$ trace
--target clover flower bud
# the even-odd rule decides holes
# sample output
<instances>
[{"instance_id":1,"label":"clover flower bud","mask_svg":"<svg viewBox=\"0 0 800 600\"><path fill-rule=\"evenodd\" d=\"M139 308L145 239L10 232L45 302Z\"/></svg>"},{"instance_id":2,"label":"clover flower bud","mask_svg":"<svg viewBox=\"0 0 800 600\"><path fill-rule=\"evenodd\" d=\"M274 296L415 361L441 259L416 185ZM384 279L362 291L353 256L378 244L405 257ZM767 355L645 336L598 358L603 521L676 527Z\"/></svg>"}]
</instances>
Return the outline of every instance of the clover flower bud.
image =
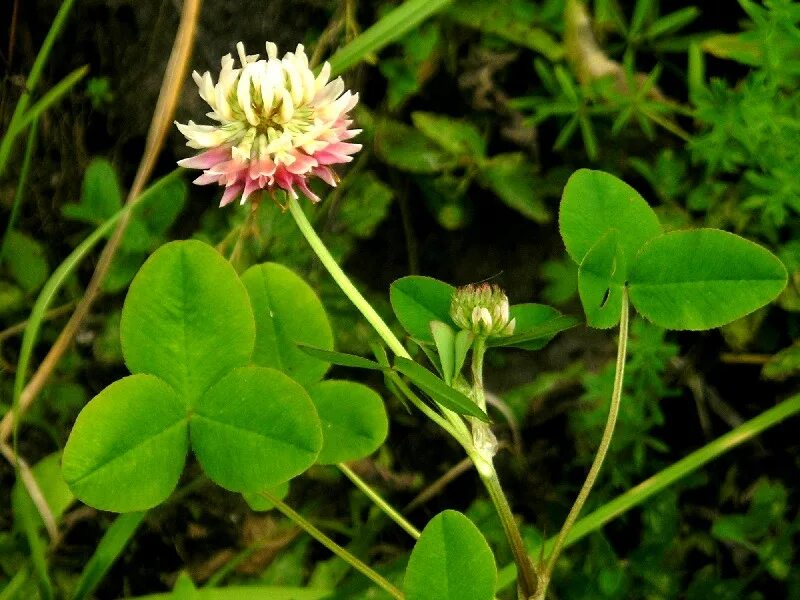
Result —
<instances>
[{"instance_id":1,"label":"clover flower bud","mask_svg":"<svg viewBox=\"0 0 800 600\"><path fill-rule=\"evenodd\" d=\"M237 68L230 53L222 58L220 73L216 84L209 72L193 74L200 96L212 109L207 115L215 124L175 123L187 140L187 146L204 151L196 156L179 161L180 166L204 170L194 183L201 185L216 183L226 187L219 206L224 206L238 198L243 205L254 192L265 190L272 194L280 188L297 199L296 187L314 202L321 200L308 188L308 179L317 177L334 187L339 179L330 165L349 162L362 145L346 141L360 133L359 129L350 129L352 122L348 114L358 102L358 95L346 90L341 78L330 80L331 66L325 62L317 76L311 71L303 45L279 58L275 44L266 42L266 59L247 54L241 41L237 46L241 67Z\"/></svg>"},{"instance_id":2,"label":"clover flower bud","mask_svg":"<svg viewBox=\"0 0 800 600\"><path fill-rule=\"evenodd\" d=\"M450 312L451 318L461 329L470 331L477 335L486 337L495 336L507 336L512 335L515 327L515 319L510 320L508 296L497 285L483 284L471 284L457 289L451 301Z\"/></svg>"}]
</instances>

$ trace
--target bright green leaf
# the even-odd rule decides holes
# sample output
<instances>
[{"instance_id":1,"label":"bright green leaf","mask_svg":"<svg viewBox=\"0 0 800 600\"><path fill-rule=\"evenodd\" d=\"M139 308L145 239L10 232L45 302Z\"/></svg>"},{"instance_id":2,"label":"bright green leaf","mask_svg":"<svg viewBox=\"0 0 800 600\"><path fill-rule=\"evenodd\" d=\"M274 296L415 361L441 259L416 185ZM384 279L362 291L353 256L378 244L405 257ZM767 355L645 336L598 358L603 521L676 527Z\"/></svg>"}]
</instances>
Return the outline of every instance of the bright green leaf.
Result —
<instances>
[{"instance_id":1,"label":"bright green leaf","mask_svg":"<svg viewBox=\"0 0 800 600\"><path fill-rule=\"evenodd\" d=\"M446 408L460 414L472 416L488 423L488 416L470 399L460 392L449 386L430 371L411 360L401 357L395 357L395 369L410 379L413 383L427 394L436 402Z\"/></svg>"},{"instance_id":2,"label":"bright green leaf","mask_svg":"<svg viewBox=\"0 0 800 600\"><path fill-rule=\"evenodd\" d=\"M393 309L401 324L411 336L425 342L434 342L430 326L431 321L440 321L451 325L450 310L450 303L455 291L454 287L433 278L421 276L407 276L393 282L390 288L390 298Z\"/></svg>"},{"instance_id":3,"label":"bright green leaf","mask_svg":"<svg viewBox=\"0 0 800 600\"><path fill-rule=\"evenodd\" d=\"M472 332L465 330L461 330L455 335L454 346L455 360L453 377L456 378L460 374L466 359L466 357L471 347L475 337Z\"/></svg>"},{"instance_id":4,"label":"bright green leaf","mask_svg":"<svg viewBox=\"0 0 800 600\"><path fill-rule=\"evenodd\" d=\"M780 260L763 247L731 233L713 229L672 232L651 240L641 251L629 274L630 299L638 312L657 325L670 329L701 330L715 328L745 316L775 299L785 286L787 278L786 270Z\"/></svg>"},{"instance_id":5,"label":"bright green leaf","mask_svg":"<svg viewBox=\"0 0 800 600\"><path fill-rule=\"evenodd\" d=\"M316 384L307 390L315 406L322 425L323 445L317 460L317 464L332 464L360 459L372 453L383 444L388 434L388 419L382 398L367 386L353 382L341 380L328 380Z\"/></svg>"},{"instance_id":6,"label":"bright green leaf","mask_svg":"<svg viewBox=\"0 0 800 600\"><path fill-rule=\"evenodd\" d=\"M494 557L488 544L479 529L464 515L455 511L447 510L434 517L425 528L414 546L408 565L404 582L404 589L407 600L490 600L494 598L497 573Z\"/></svg>"},{"instance_id":7,"label":"bright green leaf","mask_svg":"<svg viewBox=\"0 0 800 600\"><path fill-rule=\"evenodd\" d=\"M323 441L319 417L310 398L302 386L278 370L262 367L242 367L232 371L215 384L200 397L191 416L190 435L194 452L209 477L222 487L235 492L257 492L281 483L303 472L314 463L322 447Z\"/></svg>"},{"instance_id":8,"label":"bright green leaf","mask_svg":"<svg viewBox=\"0 0 800 600\"><path fill-rule=\"evenodd\" d=\"M333 350L333 333L324 307L312 288L290 269L276 263L266 263L249 268L242 277L251 300L256 322L256 341L252 361L257 365L274 368L282 371L303 385L308 385L320 380L328 369L329 364L301 350L296 345L300 343L327 350Z\"/></svg>"},{"instance_id":9,"label":"bright green leaf","mask_svg":"<svg viewBox=\"0 0 800 600\"><path fill-rule=\"evenodd\" d=\"M322 361L336 365L341 366L373 370L386 370L386 368L374 361L355 355L328 350L306 345L299 344L298 348L310 356L317 358Z\"/></svg>"},{"instance_id":10,"label":"bright green leaf","mask_svg":"<svg viewBox=\"0 0 800 600\"><path fill-rule=\"evenodd\" d=\"M618 240L618 231L611 230L597 242L587 254L580 266L578 285L579 293L587 319L587 323L593 327L606 329L614 326L619 322L627 273L625 258Z\"/></svg>"},{"instance_id":11,"label":"bright green leaf","mask_svg":"<svg viewBox=\"0 0 800 600\"><path fill-rule=\"evenodd\" d=\"M497 337L489 338L488 346L514 347L528 350L538 350L544 347L558 333L574 326L579 322L572 317L563 315L555 308L545 305L533 303L527 303L510 306L509 317L515 320L515 327L513 335L505 337Z\"/></svg>"},{"instance_id":12,"label":"bright green leaf","mask_svg":"<svg viewBox=\"0 0 800 600\"><path fill-rule=\"evenodd\" d=\"M605 172L580 169L571 176L564 189L560 209L559 219L560 229L567 251L576 263L580 264L591 248L611 229L619 231L619 242L627 263L632 264L635 256L644 243L661 233L661 227L656 215L644 199L631 187L621 180Z\"/></svg>"},{"instance_id":13,"label":"bright green leaf","mask_svg":"<svg viewBox=\"0 0 800 600\"><path fill-rule=\"evenodd\" d=\"M449 325L440 321L431 321L430 327L436 348L438 352L439 361L443 378L446 384L451 385L453 377L455 376L455 333Z\"/></svg>"},{"instance_id":14,"label":"bright green leaf","mask_svg":"<svg viewBox=\"0 0 800 600\"><path fill-rule=\"evenodd\" d=\"M213 248L199 241L179 241L164 245L148 259L134 279L125 300L120 327L123 353L128 368L134 373L149 373L159 376L176 389L190 406L200 394L232 368L246 364L252 353L255 340L255 322L247 293L232 266Z\"/></svg>"},{"instance_id":15,"label":"bright green leaf","mask_svg":"<svg viewBox=\"0 0 800 600\"><path fill-rule=\"evenodd\" d=\"M164 501L173 490L183 469L188 446L187 417L184 403L170 386L156 377L140 374L124 378L110 385L86 405L79 415L64 449L62 467L65 480L77 497L87 504L99 509L120 512L146 510Z\"/></svg>"},{"instance_id":16,"label":"bright green leaf","mask_svg":"<svg viewBox=\"0 0 800 600\"><path fill-rule=\"evenodd\" d=\"M270 511L274 508L274 504L258 492L246 492L241 495L253 511L260 512ZM291 482L287 481L267 490L274 496L281 500L285 499L288 495Z\"/></svg>"}]
</instances>

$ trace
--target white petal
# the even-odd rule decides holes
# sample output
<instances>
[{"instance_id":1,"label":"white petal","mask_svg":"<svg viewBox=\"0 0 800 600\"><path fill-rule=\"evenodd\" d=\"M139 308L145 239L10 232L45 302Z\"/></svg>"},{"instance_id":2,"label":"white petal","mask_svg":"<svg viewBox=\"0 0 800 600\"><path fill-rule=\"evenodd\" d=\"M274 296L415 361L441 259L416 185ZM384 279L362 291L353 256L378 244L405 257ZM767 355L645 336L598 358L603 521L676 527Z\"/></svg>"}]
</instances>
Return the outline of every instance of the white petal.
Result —
<instances>
[{"instance_id":1,"label":"white petal","mask_svg":"<svg viewBox=\"0 0 800 600\"><path fill-rule=\"evenodd\" d=\"M304 97L302 79L295 64L294 55L288 52L282 61L284 70L288 77L291 96L294 105L300 105Z\"/></svg>"},{"instance_id":2,"label":"white petal","mask_svg":"<svg viewBox=\"0 0 800 600\"><path fill-rule=\"evenodd\" d=\"M323 88L328 82L330 77L331 69L330 63L326 61L323 65L318 76L315 81L315 90L319 90Z\"/></svg>"},{"instance_id":3,"label":"white petal","mask_svg":"<svg viewBox=\"0 0 800 600\"><path fill-rule=\"evenodd\" d=\"M255 64L248 64L243 70L237 85L237 98L240 106L244 112L249 123L254 126L258 125L260 121L253 108L253 103L251 95L251 79L254 69Z\"/></svg>"},{"instance_id":4,"label":"white petal","mask_svg":"<svg viewBox=\"0 0 800 600\"><path fill-rule=\"evenodd\" d=\"M292 98L287 90L284 88L280 90L282 101L281 100L280 114L281 122L284 123L288 122L294 114L294 107L293 103Z\"/></svg>"}]
</instances>

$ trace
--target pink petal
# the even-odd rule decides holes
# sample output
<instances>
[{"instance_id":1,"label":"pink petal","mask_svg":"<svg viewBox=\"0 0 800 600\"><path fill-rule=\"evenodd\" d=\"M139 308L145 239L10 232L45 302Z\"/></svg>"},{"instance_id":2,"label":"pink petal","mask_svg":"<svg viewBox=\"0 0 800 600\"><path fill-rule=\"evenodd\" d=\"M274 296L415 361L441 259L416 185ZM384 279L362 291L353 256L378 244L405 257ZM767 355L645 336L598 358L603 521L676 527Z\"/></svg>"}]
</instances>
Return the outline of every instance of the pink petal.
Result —
<instances>
[{"instance_id":1,"label":"pink petal","mask_svg":"<svg viewBox=\"0 0 800 600\"><path fill-rule=\"evenodd\" d=\"M238 182L233 184L226 187L225 191L222 196L219 207L223 207L230 203L241 193L244 186L241 182Z\"/></svg>"},{"instance_id":2,"label":"pink petal","mask_svg":"<svg viewBox=\"0 0 800 600\"><path fill-rule=\"evenodd\" d=\"M221 147L208 150L195 156L183 159L176 162L180 166L186 168L203 169L207 169L219 163L230 160L231 154L229 147Z\"/></svg>"},{"instance_id":3,"label":"pink petal","mask_svg":"<svg viewBox=\"0 0 800 600\"><path fill-rule=\"evenodd\" d=\"M312 157L298 152L294 154L295 160L292 164L286 165L286 169L291 173L301 175L305 174L318 164L316 160Z\"/></svg>"}]
</instances>

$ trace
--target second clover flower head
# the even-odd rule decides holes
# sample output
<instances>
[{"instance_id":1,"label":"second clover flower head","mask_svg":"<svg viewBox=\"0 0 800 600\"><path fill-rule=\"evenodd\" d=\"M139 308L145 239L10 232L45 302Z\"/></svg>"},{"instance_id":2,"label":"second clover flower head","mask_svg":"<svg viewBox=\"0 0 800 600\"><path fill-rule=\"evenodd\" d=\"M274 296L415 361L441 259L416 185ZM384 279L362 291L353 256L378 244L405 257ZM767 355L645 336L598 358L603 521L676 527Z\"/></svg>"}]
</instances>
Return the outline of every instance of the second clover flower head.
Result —
<instances>
[{"instance_id":1,"label":"second clover flower head","mask_svg":"<svg viewBox=\"0 0 800 600\"><path fill-rule=\"evenodd\" d=\"M237 46L241 67L237 68L230 53L222 58L219 78L215 84L210 73L192 73L201 97L212 109L207 115L215 124L203 125L190 121L186 124L175 123L187 140L187 146L203 151L195 156L179 161L180 166L204 170L194 183L201 185L216 183L226 187L219 206L224 206L239 198L243 205L253 193L263 189L272 193L281 188L296 199L297 188L315 203L320 199L308 188L308 178L317 177L334 187L339 179L330 166L351 161L362 145L347 142L361 131L349 128L352 124L348 114L358 102L358 95L345 90L341 77L330 81L330 65L325 63L316 77L311 70L303 46L278 58L275 44L266 42L267 59L259 59L259 55L247 55L241 41Z\"/></svg>"},{"instance_id":2,"label":"second clover flower head","mask_svg":"<svg viewBox=\"0 0 800 600\"><path fill-rule=\"evenodd\" d=\"M451 299L450 316L459 328L472 332L476 335L485 337L496 336L507 336L512 335L515 327L515 319L510 319L510 310L508 298L499 286L484 283L480 284L471 284L458 288Z\"/></svg>"}]
</instances>

